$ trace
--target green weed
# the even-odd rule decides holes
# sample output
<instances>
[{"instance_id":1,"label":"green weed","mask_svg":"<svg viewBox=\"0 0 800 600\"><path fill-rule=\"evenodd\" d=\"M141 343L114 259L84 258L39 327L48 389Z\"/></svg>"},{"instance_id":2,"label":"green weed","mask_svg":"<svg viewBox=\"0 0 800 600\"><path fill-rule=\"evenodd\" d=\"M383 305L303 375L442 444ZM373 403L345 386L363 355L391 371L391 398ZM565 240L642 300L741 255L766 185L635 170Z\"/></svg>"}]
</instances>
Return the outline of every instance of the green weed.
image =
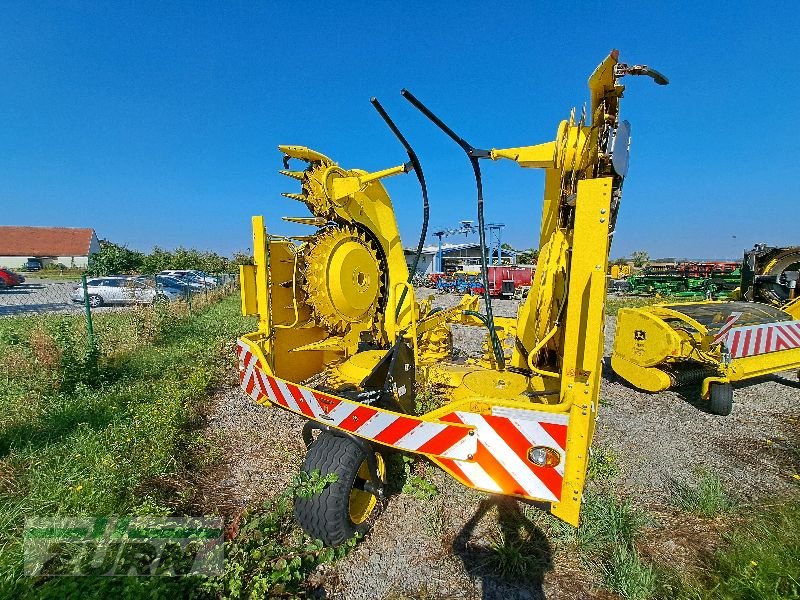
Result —
<instances>
[{"instance_id":1,"label":"green weed","mask_svg":"<svg viewBox=\"0 0 800 600\"><path fill-rule=\"evenodd\" d=\"M547 564L535 550L527 537L515 535L508 535L501 531L493 535L490 542L490 552L481 566L493 576L504 580L519 581L530 577L532 573L542 572Z\"/></svg>"},{"instance_id":2,"label":"green weed","mask_svg":"<svg viewBox=\"0 0 800 600\"><path fill-rule=\"evenodd\" d=\"M596 556L608 552L611 548L621 545L632 548L635 539L651 521L645 512L637 508L627 501L618 499L610 494L587 494L583 509L580 527L574 533L573 543L587 556Z\"/></svg>"},{"instance_id":3,"label":"green weed","mask_svg":"<svg viewBox=\"0 0 800 600\"><path fill-rule=\"evenodd\" d=\"M711 599L716 600L783 600L800 598L800 503L793 501L756 514L745 523L726 536L726 545L708 562L705 579L684 584L683 590L673 596L689 600Z\"/></svg>"},{"instance_id":4,"label":"green weed","mask_svg":"<svg viewBox=\"0 0 800 600\"><path fill-rule=\"evenodd\" d=\"M723 487L718 476L705 470L698 470L694 481L688 482L673 480L669 483L669 492L671 500L678 508L705 517L711 517L730 512L735 507L735 503L729 496Z\"/></svg>"},{"instance_id":5,"label":"green weed","mask_svg":"<svg viewBox=\"0 0 800 600\"><path fill-rule=\"evenodd\" d=\"M318 470L311 474L299 473L292 484L276 499L265 504L260 511L246 514L242 517L234 538L225 544L225 571L222 576L203 583L202 590L216 597L235 598L255 598L296 597L302 593L306 578L319 565L331 562L345 555L356 543L356 537L336 548L324 547L321 541L309 539L294 523L292 516L292 502L295 497L308 497L321 492L328 485L336 481L336 474L331 474L321 477Z\"/></svg>"},{"instance_id":6,"label":"green weed","mask_svg":"<svg viewBox=\"0 0 800 600\"><path fill-rule=\"evenodd\" d=\"M604 446L593 446L590 450L587 475L590 480L601 482L611 482L619 475L620 469L618 457L616 453L612 448Z\"/></svg>"},{"instance_id":7,"label":"green weed","mask_svg":"<svg viewBox=\"0 0 800 600\"><path fill-rule=\"evenodd\" d=\"M624 544L614 546L609 560L602 564L603 576L606 587L627 600L645 600L652 597L656 589L656 575L653 568L641 561L635 548Z\"/></svg>"}]
</instances>

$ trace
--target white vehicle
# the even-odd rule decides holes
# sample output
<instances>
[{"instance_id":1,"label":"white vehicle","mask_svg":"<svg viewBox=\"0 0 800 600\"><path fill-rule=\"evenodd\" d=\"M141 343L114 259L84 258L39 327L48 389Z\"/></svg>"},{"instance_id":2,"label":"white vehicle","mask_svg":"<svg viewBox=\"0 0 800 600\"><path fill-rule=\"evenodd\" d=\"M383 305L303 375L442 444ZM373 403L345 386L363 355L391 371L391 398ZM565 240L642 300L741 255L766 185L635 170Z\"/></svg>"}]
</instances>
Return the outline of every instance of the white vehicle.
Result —
<instances>
[{"instance_id":1,"label":"white vehicle","mask_svg":"<svg viewBox=\"0 0 800 600\"><path fill-rule=\"evenodd\" d=\"M191 270L166 270L159 273L159 275L170 276L179 278L194 286L207 287L215 287L218 283L217 279L201 271Z\"/></svg>"},{"instance_id":2,"label":"white vehicle","mask_svg":"<svg viewBox=\"0 0 800 600\"><path fill-rule=\"evenodd\" d=\"M149 304L159 301L173 301L183 297L178 289L165 287L157 289L152 283L139 280L132 277L112 276L87 279L88 304L94 308L105 305L144 304ZM82 287L79 283L74 289L70 299L75 302L84 302L84 295Z\"/></svg>"}]
</instances>

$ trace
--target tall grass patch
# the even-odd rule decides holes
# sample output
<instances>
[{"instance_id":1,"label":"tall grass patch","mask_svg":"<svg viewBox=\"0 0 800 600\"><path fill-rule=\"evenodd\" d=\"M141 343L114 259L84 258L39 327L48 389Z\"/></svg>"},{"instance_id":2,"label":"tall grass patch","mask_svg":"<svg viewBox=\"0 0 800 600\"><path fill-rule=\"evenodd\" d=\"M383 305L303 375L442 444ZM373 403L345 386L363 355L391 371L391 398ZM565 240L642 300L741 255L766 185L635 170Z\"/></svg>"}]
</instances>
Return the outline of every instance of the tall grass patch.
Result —
<instances>
[{"instance_id":1,"label":"tall grass patch","mask_svg":"<svg viewBox=\"0 0 800 600\"><path fill-rule=\"evenodd\" d=\"M797 499L765 509L754 515L743 525L736 528L726 536L726 543L708 562L705 581L687 583L678 597L693 600L705 599L722 600L784 600L800 598L800 504Z\"/></svg>"},{"instance_id":2,"label":"tall grass patch","mask_svg":"<svg viewBox=\"0 0 800 600\"><path fill-rule=\"evenodd\" d=\"M669 494L672 502L680 509L704 517L712 517L732 511L735 507L735 502L724 488L719 477L715 474L704 470L697 470L695 474L695 478L689 481L673 480L669 482Z\"/></svg>"},{"instance_id":3,"label":"tall grass patch","mask_svg":"<svg viewBox=\"0 0 800 600\"><path fill-rule=\"evenodd\" d=\"M234 362L233 345L236 337L250 328L250 321L238 315L238 299L231 297L197 308L190 319L186 307L175 305L99 313L95 320L99 354L92 357L81 316L57 315L0 319L0 354L15 366L0 389L0 592L30 593L31 582L20 579L22 526L26 517L58 515L166 515L174 511L179 500L171 489L158 483L179 473L186 458L181 455L192 425L198 423L197 408L212 383Z\"/></svg>"}]
</instances>

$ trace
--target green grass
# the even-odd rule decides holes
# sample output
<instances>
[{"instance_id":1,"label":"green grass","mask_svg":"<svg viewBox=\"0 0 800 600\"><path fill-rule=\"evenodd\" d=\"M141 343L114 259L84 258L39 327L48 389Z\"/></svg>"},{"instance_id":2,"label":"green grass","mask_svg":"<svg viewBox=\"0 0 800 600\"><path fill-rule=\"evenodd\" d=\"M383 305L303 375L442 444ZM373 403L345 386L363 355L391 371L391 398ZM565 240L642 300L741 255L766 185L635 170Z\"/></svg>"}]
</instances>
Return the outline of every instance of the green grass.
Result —
<instances>
[{"instance_id":1,"label":"green grass","mask_svg":"<svg viewBox=\"0 0 800 600\"><path fill-rule=\"evenodd\" d=\"M765 510L749 518L745 524L738 527L726 536L726 543L707 564L704 579L684 584L682 591L673 595L687 600L787 600L800 598L800 502L794 500Z\"/></svg>"},{"instance_id":2,"label":"green grass","mask_svg":"<svg viewBox=\"0 0 800 600\"><path fill-rule=\"evenodd\" d=\"M657 577L653 567L645 563L641 560L635 547L623 544L613 546L610 557L601 563L604 582L609 590L615 592L627 600L646 600L652 597L657 588Z\"/></svg>"},{"instance_id":3,"label":"green grass","mask_svg":"<svg viewBox=\"0 0 800 600\"><path fill-rule=\"evenodd\" d=\"M187 490L176 490L168 483L205 444L197 428L199 409L211 386L234 361L233 344L237 336L253 325L238 314L238 298L226 297L189 318L178 305L97 315L95 324L100 350L99 365L96 369L89 355L81 316L43 316L0 319L0 349L5 375L0 387L0 591L12 596L30 593L31 580L20 579L22 527L25 517L59 515L168 515L178 510Z\"/></svg>"},{"instance_id":4,"label":"green grass","mask_svg":"<svg viewBox=\"0 0 800 600\"><path fill-rule=\"evenodd\" d=\"M706 517L712 517L732 511L735 506L735 502L724 489L718 475L702 470L696 472L694 481L683 481L673 480L669 486L670 497L673 503L682 510Z\"/></svg>"}]
</instances>

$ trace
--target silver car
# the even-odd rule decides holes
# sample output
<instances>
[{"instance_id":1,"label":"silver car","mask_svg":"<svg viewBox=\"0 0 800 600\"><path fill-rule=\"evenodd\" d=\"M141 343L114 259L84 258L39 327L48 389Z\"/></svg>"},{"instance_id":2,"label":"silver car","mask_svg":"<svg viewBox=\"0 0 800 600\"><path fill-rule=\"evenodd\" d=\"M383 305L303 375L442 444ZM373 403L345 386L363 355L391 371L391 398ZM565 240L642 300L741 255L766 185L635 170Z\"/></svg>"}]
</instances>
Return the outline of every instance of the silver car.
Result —
<instances>
[{"instance_id":1,"label":"silver car","mask_svg":"<svg viewBox=\"0 0 800 600\"><path fill-rule=\"evenodd\" d=\"M132 277L100 277L87 280L88 303L93 309L104 305L149 304L159 301L173 301L181 297L180 291L172 288L162 287L157 288L151 283L139 280ZM74 289L70 299L75 302L84 302L84 296L82 286L78 284Z\"/></svg>"}]
</instances>

